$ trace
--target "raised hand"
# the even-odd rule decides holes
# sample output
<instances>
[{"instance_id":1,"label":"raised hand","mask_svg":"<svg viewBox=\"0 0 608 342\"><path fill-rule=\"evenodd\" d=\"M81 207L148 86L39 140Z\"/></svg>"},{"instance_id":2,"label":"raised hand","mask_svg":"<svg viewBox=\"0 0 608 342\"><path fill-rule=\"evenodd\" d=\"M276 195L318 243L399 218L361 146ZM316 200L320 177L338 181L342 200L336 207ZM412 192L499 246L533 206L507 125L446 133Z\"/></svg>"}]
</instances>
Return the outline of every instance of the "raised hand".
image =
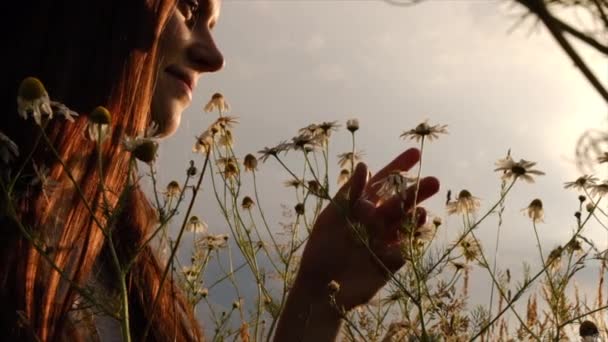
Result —
<instances>
[{"instance_id":1,"label":"raised hand","mask_svg":"<svg viewBox=\"0 0 608 342\"><path fill-rule=\"evenodd\" d=\"M300 331L307 340L333 340L339 328L339 314L329 304L329 282L336 281L340 287L335 296L337 305L346 310L367 302L386 284L391 275L405 264L402 252L404 240L400 228L414 218L413 210L417 204L437 193L439 189L439 181L433 177L420 179L417 195L415 186L411 186L402 193L383 200L378 194L383 179L393 172L407 171L419 162L420 154L417 149L409 149L396 158L370 179L366 164L358 164L350 180L341 188L328 206L322 211L315 224L303 253L299 271L279 325L276 337L277 341L297 337L286 333L286 329L292 332ZM415 224L422 225L427 217L424 209L416 207ZM304 323L305 318L309 328L303 330L295 325ZM337 320L337 326L331 326L332 320Z\"/></svg>"}]
</instances>

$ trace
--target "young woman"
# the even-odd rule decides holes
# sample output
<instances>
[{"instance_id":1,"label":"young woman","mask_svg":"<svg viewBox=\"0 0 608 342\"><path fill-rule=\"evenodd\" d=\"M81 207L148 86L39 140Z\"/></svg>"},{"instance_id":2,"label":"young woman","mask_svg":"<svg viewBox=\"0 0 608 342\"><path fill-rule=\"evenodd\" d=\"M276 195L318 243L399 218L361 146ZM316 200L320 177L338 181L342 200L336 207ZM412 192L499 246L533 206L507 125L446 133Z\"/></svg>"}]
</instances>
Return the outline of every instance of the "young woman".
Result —
<instances>
[{"instance_id":1,"label":"young woman","mask_svg":"<svg viewBox=\"0 0 608 342\"><path fill-rule=\"evenodd\" d=\"M109 339L120 335L100 319L75 315L74 310L84 300L74 288L93 284L112 295L115 291L107 241L96 222L112 225L114 242L119 260L128 260L148 236L155 223L154 211L140 190L130 191L121 214L109 223L104 211L118 207L118 195L125 189L130 155L121 145L123 137L141 134L152 120L159 124L159 135L171 135L179 125L181 113L191 103L193 91L202 75L222 69L224 60L212 37L212 30L219 17L220 0L62 0L34 0L15 3L16 9L3 12L3 20L13 27L9 38L8 61L5 76L7 87L3 94L0 130L20 147L20 156L10 168L24 167L22 174L34 174L42 167L49 168L48 177L58 184L51 193L44 191L39 182L21 181L16 184L9 198L6 190L0 200L0 303L0 335L5 340L77 341ZM401 222L409 217L415 195L381 201L376 195L379 181L392 171L407 170L419 160L418 150L408 150L370 179L365 164L358 165L352 178L336 195L336 200L350 208L349 221L362 223L367 227L375 257L355 239L343 214L330 205L321 214L304 251L300 270L281 317L275 336L276 341L331 341L337 336L341 323L340 315L329 305L327 284L333 280L342 286L336 298L338 304L348 310L369 300L387 281L389 274L403 266L397 229ZM170 281L164 282L157 305L152 309L152 301L159 289L163 267L150 248L145 247L126 277L131 332L135 341L142 338L144 327L152 320L148 339L156 341L179 341L202 340L203 335L189 306ZM17 90L21 80L34 75L43 82L52 98L80 113L74 122L56 118L41 126L17 116ZM102 148L104 170L98 170L96 146L86 135L88 114L99 104L111 111L111 135ZM7 213L9 200L18 202L16 212L19 219L45 247L44 253L65 275L60 275L32 244L27 240ZM438 181L432 177L422 180L417 200L422 201L438 191ZM42 128L63 160L63 166L41 138ZM63 168L68 167L83 193L78 193ZM107 201L103 201L98 184L104 182ZM34 163L23 163L31 155Z\"/></svg>"}]
</instances>

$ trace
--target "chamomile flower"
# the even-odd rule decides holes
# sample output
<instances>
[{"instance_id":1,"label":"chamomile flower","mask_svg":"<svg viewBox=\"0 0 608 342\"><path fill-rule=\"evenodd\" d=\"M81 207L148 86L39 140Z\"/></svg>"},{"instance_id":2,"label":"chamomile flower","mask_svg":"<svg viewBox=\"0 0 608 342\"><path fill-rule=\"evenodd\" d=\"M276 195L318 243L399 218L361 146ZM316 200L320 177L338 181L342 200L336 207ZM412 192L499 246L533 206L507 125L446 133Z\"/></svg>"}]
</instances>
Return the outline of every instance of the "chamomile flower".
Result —
<instances>
[{"instance_id":1,"label":"chamomile flower","mask_svg":"<svg viewBox=\"0 0 608 342\"><path fill-rule=\"evenodd\" d=\"M239 122L237 117L233 116L221 116L215 121L213 125L218 127L223 130L233 128L233 126Z\"/></svg>"},{"instance_id":2,"label":"chamomile flower","mask_svg":"<svg viewBox=\"0 0 608 342\"><path fill-rule=\"evenodd\" d=\"M102 143L110 134L111 113L103 106L98 106L90 113L88 117L89 121L87 125L87 131L89 139L97 143Z\"/></svg>"},{"instance_id":3,"label":"chamomile flower","mask_svg":"<svg viewBox=\"0 0 608 342\"><path fill-rule=\"evenodd\" d=\"M217 141L219 146L222 146L230 148L234 146L234 138L231 130L229 129L225 129L218 134L218 139Z\"/></svg>"},{"instance_id":4,"label":"chamomile flower","mask_svg":"<svg viewBox=\"0 0 608 342\"><path fill-rule=\"evenodd\" d=\"M439 134L448 134L447 125L429 125L427 119L425 121L419 124L413 129L408 130L403 132L400 136L404 139L409 138L418 142L422 139L427 139L431 141L437 138Z\"/></svg>"},{"instance_id":5,"label":"chamomile flower","mask_svg":"<svg viewBox=\"0 0 608 342\"><path fill-rule=\"evenodd\" d=\"M564 184L564 188L567 189L573 188L573 189L582 191L586 189L591 186L595 185L598 180L599 179L591 175L584 175L574 180L576 181L566 182Z\"/></svg>"},{"instance_id":6,"label":"chamomile flower","mask_svg":"<svg viewBox=\"0 0 608 342\"><path fill-rule=\"evenodd\" d=\"M363 154L365 153L362 151L356 151L354 152L350 152L342 153L337 156L338 158L338 164L341 168L352 167L356 166L362 159Z\"/></svg>"},{"instance_id":7,"label":"chamomile flower","mask_svg":"<svg viewBox=\"0 0 608 342\"><path fill-rule=\"evenodd\" d=\"M200 268L194 265L190 265L192 266L183 266L182 269L182 273L188 283L193 283L197 281L200 274Z\"/></svg>"},{"instance_id":8,"label":"chamomile flower","mask_svg":"<svg viewBox=\"0 0 608 342\"><path fill-rule=\"evenodd\" d=\"M460 192L456 200L449 201L447 205L447 211L449 215L458 214L470 214L474 213L479 209L480 205L480 200L476 197L471 194L468 190L464 189L460 191Z\"/></svg>"},{"instance_id":9,"label":"chamomile flower","mask_svg":"<svg viewBox=\"0 0 608 342\"><path fill-rule=\"evenodd\" d=\"M348 119L346 123L347 130L353 133L359 129L359 121L356 119Z\"/></svg>"},{"instance_id":10,"label":"chamomile flower","mask_svg":"<svg viewBox=\"0 0 608 342\"><path fill-rule=\"evenodd\" d=\"M53 193L57 190L59 186L59 182L49 177L49 169L44 165L38 166L36 163L32 162L33 169L35 174L35 178L31 181L31 185L38 187L41 191L47 202L48 202Z\"/></svg>"},{"instance_id":11,"label":"chamomile flower","mask_svg":"<svg viewBox=\"0 0 608 342\"><path fill-rule=\"evenodd\" d=\"M383 201L388 199L394 195L404 195L406 190L411 183L415 183L417 179L414 177L410 177L407 172L403 171L394 171L389 173L385 178L371 185L375 187L379 185L377 192L378 197Z\"/></svg>"},{"instance_id":12,"label":"chamomile flower","mask_svg":"<svg viewBox=\"0 0 608 342\"><path fill-rule=\"evenodd\" d=\"M601 182L602 183L592 185L591 188L590 192L591 196L597 196L602 197L608 193L608 180L605 180Z\"/></svg>"},{"instance_id":13,"label":"chamomile flower","mask_svg":"<svg viewBox=\"0 0 608 342\"><path fill-rule=\"evenodd\" d=\"M267 147L257 152L261 154L260 160L261 159L264 163L269 157L274 156L272 157L277 157L279 153L288 151L290 149L291 145L291 144L286 142L282 142L277 145L273 147Z\"/></svg>"},{"instance_id":14,"label":"chamomile flower","mask_svg":"<svg viewBox=\"0 0 608 342\"><path fill-rule=\"evenodd\" d=\"M258 162L256 157L255 156L251 154L247 154L244 159L243 163L245 170L245 171L249 171L253 172L257 170L257 166Z\"/></svg>"},{"instance_id":15,"label":"chamomile flower","mask_svg":"<svg viewBox=\"0 0 608 342\"><path fill-rule=\"evenodd\" d=\"M206 235L196 241L197 247L204 248L211 250L225 248L227 245L229 237L225 234L220 234L216 235Z\"/></svg>"},{"instance_id":16,"label":"chamomile flower","mask_svg":"<svg viewBox=\"0 0 608 342\"><path fill-rule=\"evenodd\" d=\"M543 204L541 200L537 198L537 199L532 200L528 206L529 207L527 207L523 209L526 213L527 215L534 223L543 222L544 215Z\"/></svg>"},{"instance_id":17,"label":"chamomile flower","mask_svg":"<svg viewBox=\"0 0 608 342\"><path fill-rule=\"evenodd\" d=\"M181 187L177 181L173 180L174 181L169 182L164 193L167 199L168 198L176 198L180 195L181 191Z\"/></svg>"},{"instance_id":18,"label":"chamomile flower","mask_svg":"<svg viewBox=\"0 0 608 342\"><path fill-rule=\"evenodd\" d=\"M321 140L319 135L314 135L307 132L298 134L300 135L292 138L291 149L295 150L299 150L307 152L315 150L319 148L322 144Z\"/></svg>"},{"instance_id":19,"label":"chamomile flower","mask_svg":"<svg viewBox=\"0 0 608 342\"><path fill-rule=\"evenodd\" d=\"M74 118L79 116L77 112L70 110L67 106L62 103L54 101L51 101L51 107L53 111L54 114L58 114L63 116L65 120L72 122L74 122Z\"/></svg>"},{"instance_id":20,"label":"chamomile flower","mask_svg":"<svg viewBox=\"0 0 608 342\"><path fill-rule=\"evenodd\" d=\"M254 205L255 204L253 200L249 196L245 196L242 200L241 205L243 209L247 210L251 209Z\"/></svg>"},{"instance_id":21,"label":"chamomile flower","mask_svg":"<svg viewBox=\"0 0 608 342\"><path fill-rule=\"evenodd\" d=\"M213 135L210 130L206 130L200 134L197 138L192 150L195 153L199 153L204 155L211 152L213 143Z\"/></svg>"},{"instance_id":22,"label":"chamomile flower","mask_svg":"<svg viewBox=\"0 0 608 342\"><path fill-rule=\"evenodd\" d=\"M53 113L49 96L44 86L40 80L34 77L26 77L20 84L18 91L17 103L18 107L18 113L23 119L27 120L29 116L33 117L36 124L41 125L42 121L42 116L45 115L52 119Z\"/></svg>"},{"instance_id":23,"label":"chamomile flower","mask_svg":"<svg viewBox=\"0 0 608 342\"><path fill-rule=\"evenodd\" d=\"M191 216L186 224L185 230L189 232L192 232L200 234L206 234L208 230L208 227L206 223L198 218L197 216Z\"/></svg>"},{"instance_id":24,"label":"chamomile flower","mask_svg":"<svg viewBox=\"0 0 608 342\"><path fill-rule=\"evenodd\" d=\"M150 163L154 162L157 156L158 143L155 139L145 136L138 136L134 138L128 136L124 139L123 144L125 150L131 152L134 157L139 160L145 163Z\"/></svg>"},{"instance_id":25,"label":"chamomile flower","mask_svg":"<svg viewBox=\"0 0 608 342\"><path fill-rule=\"evenodd\" d=\"M208 103L205 105L204 110L206 112L211 112L215 110L217 110L222 114L230 110L230 106L221 93L214 93Z\"/></svg>"},{"instance_id":26,"label":"chamomile flower","mask_svg":"<svg viewBox=\"0 0 608 342\"><path fill-rule=\"evenodd\" d=\"M345 184L350 178L350 170L348 169L342 169L339 174L337 184L338 182L338 186L341 186Z\"/></svg>"},{"instance_id":27,"label":"chamomile flower","mask_svg":"<svg viewBox=\"0 0 608 342\"><path fill-rule=\"evenodd\" d=\"M475 261L480 255L481 251L481 247L477 241L477 240L471 237L467 237L460 242L459 245L461 252L464 257L466 261Z\"/></svg>"},{"instance_id":28,"label":"chamomile flower","mask_svg":"<svg viewBox=\"0 0 608 342\"><path fill-rule=\"evenodd\" d=\"M544 175L545 173L541 171L532 169L536 164L536 162L533 162L522 159L521 158L519 162L515 162L509 155L507 158L497 161L496 163L497 169L496 167L495 171L503 171L502 179L505 180L512 178L516 179L521 178L529 183L533 183L534 181L533 175Z\"/></svg>"},{"instance_id":29,"label":"chamomile flower","mask_svg":"<svg viewBox=\"0 0 608 342\"><path fill-rule=\"evenodd\" d=\"M586 320L581 323L581 324L579 328L579 334L580 336L583 340L583 342L594 342L599 340L599 331L596 325L596 324L591 321L587 320Z\"/></svg>"},{"instance_id":30,"label":"chamomile flower","mask_svg":"<svg viewBox=\"0 0 608 342\"><path fill-rule=\"evenodd\" d=\"M286 187L293 187L296 189L300 188L299 187L304 185L304 183L302 180L298 179L292 179L289 179L283 182L283 185Z\"/></svg>"}]
</instances>

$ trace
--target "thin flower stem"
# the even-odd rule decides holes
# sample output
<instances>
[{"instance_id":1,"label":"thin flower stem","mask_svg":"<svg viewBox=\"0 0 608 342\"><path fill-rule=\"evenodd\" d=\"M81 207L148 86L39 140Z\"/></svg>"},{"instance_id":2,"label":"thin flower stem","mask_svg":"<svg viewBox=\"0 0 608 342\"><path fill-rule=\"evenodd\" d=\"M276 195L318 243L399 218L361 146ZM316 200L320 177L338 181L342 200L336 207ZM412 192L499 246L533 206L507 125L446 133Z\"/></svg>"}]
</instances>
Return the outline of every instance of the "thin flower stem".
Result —
<instances>
[{"instance_id":1,"label":"thin flower stem","mask_svg":"<svg viewBox=\"0 0 608 342\"><path fill-rule=\"evenodd\" d=\"M435 264L430 268L428 272L430 273L444 261L451 253L466 237L473 230L491 214L493 213L500 203L507 195L514 185L516 180L516 177L510 184L505 191L501 196L497 202L497 203L492 206L483 216L467 229L454 244L447 249Z\"/></svg>"},{"instance_id":2,"label":"thin flower stem","mask_svg":"<svg viewBox=\"0 0 608 342\"><path fill-rule=\"evenodd\" d=\"M193 191L192 199L191 200L186 211L180 230L177 237L175 246L172 250L169 259L165 268L158 287L158 290L155 296L150 309L150 316L145 328L142 340L145 341L149 332L153 319L154 311L161 293L165 281L174 257L175 257L178 247L185 230L186 225L201 185L209 160L210 152L207 152L205 158L205 162L197 183Z\"/></svg>"}]
</instances>

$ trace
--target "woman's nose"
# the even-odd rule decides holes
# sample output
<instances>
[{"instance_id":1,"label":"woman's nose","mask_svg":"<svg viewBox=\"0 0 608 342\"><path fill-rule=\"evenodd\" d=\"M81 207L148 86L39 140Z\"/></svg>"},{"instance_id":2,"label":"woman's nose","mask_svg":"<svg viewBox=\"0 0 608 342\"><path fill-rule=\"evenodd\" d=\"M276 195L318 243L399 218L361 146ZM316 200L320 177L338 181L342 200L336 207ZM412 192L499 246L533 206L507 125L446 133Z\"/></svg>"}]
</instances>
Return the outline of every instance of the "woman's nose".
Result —
<instances>
[{"instance_id":1,"label":"woman's nose","mask_svg":"<svg viewBox=\"0 0 608 342\"><path fill-rule=\"evenodd\" d=\"M225 61L223 56L216 44L209 30L204 30L204 32L199 32L195 35L191 45L188 47L187 56L193 67L200 72L214 72L223 68Z\"/></svg>"}]
</instances>

